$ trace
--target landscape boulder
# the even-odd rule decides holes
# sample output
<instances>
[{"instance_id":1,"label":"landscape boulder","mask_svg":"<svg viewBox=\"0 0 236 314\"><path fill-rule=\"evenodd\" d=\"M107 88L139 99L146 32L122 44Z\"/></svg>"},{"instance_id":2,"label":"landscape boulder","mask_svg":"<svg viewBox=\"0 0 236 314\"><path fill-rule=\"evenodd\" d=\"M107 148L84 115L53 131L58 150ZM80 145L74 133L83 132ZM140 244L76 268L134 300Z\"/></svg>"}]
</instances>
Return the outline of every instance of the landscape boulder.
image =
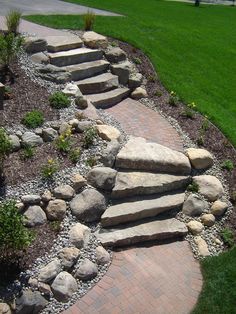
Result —
<instances>
[{"instance_id":1,"label":"landscape boulder","mask_svg":"<svg viewBox=\"0 0 236 314\"><path fill-rule=\"evenodd\" d=\"M137 87L131 94L131 96L132 98L137 100L142 98L146 98L148 95L147 96L147 92L144 88L140 87Z\"/></svg>"},{"instance_id":2,"label":"landscape boulder","mask_svg":"<svg viewBox=\"0 0 236 314\"><path fill-rule=\"evenodd\" d=\"M62 266L66 269L70 269L76 262L79 256L80 252L80 250L75 247L66 247L62 249L58 255L59 259L60 258Z\"/></svg>"},{"instance_id":3,"label":"landscape boulder","mask_svg":"<svg viewBox=\"0 0 236 314\"><path fill-rule=\"evenodd\" d=\"M212 214L205 214L201 216L201 220L204 225L210 227L214 225L215 221L215 216Z\"/></svg>"},{"instance_id":4,"label":"landscape boulder","mask_svg":"<svg viewBox=\"0 0 236 314\"><path fill-rule=\"evenodd\" d=\"M9 140L11 144L11 148L12 152L16 152L16 151L20 150L21 146L20 140L18 136L14 135L9 135Z\"/></svg>"},{"instance_id":5,"label":"landscape boulder","mask_svg":"<svg viewBox=\"0 0 236 314\"><path fill-rule=\"evenodd\" d=\"M78 173L74 175L71 180L72 180L72 184L75 191L77 193L84 187L87 185L87 180L80 174Z\"/></svg>"},{"instance_id":6,"label":"landscape boulder","mask_svg":"<svg viewBox=\"0 0 236 314\"><path fill-rule=\"evenodd\" d=\"M108 50L105 54L107 60L112 63L118 63L122 61L126 60L126 54L122 49L118 47L113 47L115 48L111 48L109 51Z\"/></svg>"},{"instance_id":7,"label":"landscape boulder","mask_svg":"<svg viewBox=\"0 0 236 314\"><path fill-rule=\"evenodd\" d=\"M46 128L42 130L42 137L45 142L51 142L55 140L57 138L58 134L56 130L52 128Z\"/></svg>"},{"instance_id":8,"label":"landscape boulder","mask_svg":"<svg viewBox=\"0 0 236 314\"><path fill-rule=\"evenodd\" d=\"M65 217L66 211L67 206L65 201L60 199L57 199L49 201L48 205L45 210L46 214L48 219L54 221L54 220L58 220L61 221Z\"/></svg>"},{"instance_id":9,"label":"landscape boulder","mask_svg":"<svg viewBox=\"0 0 236 314\"><path fill-rule=\"evenodd\" d=\"M103 151L100 160L102 164L106 167L113 167L115 162L116 157L121 147L121 144L116 140L111 140L108 144L106 148Z\"/></svg>"},{"instance_id":10,"label":"landscape boulder","mask_svg":"<svg viewBox=\"0 0 236 314\"><path fill-rule=\"evenodd\" d=\"M61 185L57 187L56 187L53 192L54 196L59 199L66 200L71 200L73 197L75 193L74 189L69 185Z\"/></svg>"},{"instance_id":11,"label":"landscape boulder","mask_svg":"<svg viewBox=\"0 0 236 314\"><path fill-rule=\"evenodd\" d=\"M132 65L129 61L125 61L120 63L111 65L111 73L118 76L120 84L125 85L128 83L128 82L132 67Z\"/></svg>"},{"instance_id":12,"label":"landscape boulder","mask_svg":"<svg viewBox=\"0 0 236 314\"><path fill-rule=\"evenodd\" d=\"M206 199L210 201L214 201L216 200L223 195L224 191L223 187L221 183L215 176L209 175L201 175L193 177L193 182L197 184L199 188L199 193L203 195Z\"/></svg>"},{"instance_id":13,"label":"landscape boulder","mask_svg":"<svg viewBox=\"0 0 236 314\"><path fill-rule=\"evenodd\" d=\"M25 132L22 136L22 145L25 146L31 146L33 147L38 146L43 144L43 139L38 135L37 135L33 132Z\"/></svg>"},{"instance_id":14,"label":"landscape boulder","mask_svg":"<svg viewBox=\"0 0 236 314\"><path fill-rule=\"evenodd\" d=\"M24 41L24 49L25 49L27 53L36 53L44 51L47 49L47 43L45 39L34 37L26 37Z\"/></svg>"},{"instance_id":15,"label":"landscape boulder","mask_svg":"<svg viewBox=\"0 0 236 314\"><path fill-rule=\"evenodd\" d=\"M96 125L96 128L99 136L104 140L110 141L115 140L119 141L121 135L120 131L116 128L112 126L103 124L101 125Z\"/></svg>"},{"instance_id":16,"label":"landscape boulder","mask_svg":"<svg viewBox=\"0 0 236 314\"><path fill-rule=\"evenodd\" d=\"M40 195L34 194L26 194L28 195L23 195L21 198L22 202L26 205L35 205L40 204L41 199Z\"/></svg>"},{"instance_id":17,"label":"landscape boulder","mask_svg":"<svg viewBox=\"0 0 236 314\"><path fill-rule=\"evenodd\" d=\"M44 267L40 269L38 278L40 282L48 283L52 281L57 275L60 272L61 268L61 264L59 259L57 258L55 258L45 266Z\"/></svg>"},{"instance_id":18,"label":"landscape boulder","mask_svg":"<svg viewBox=\"0 0 236 314\"><path fill-rule=\"evenodd\" d=\"M199 252L200 255L204 257L209 256L210 254L206 241L199 236L196 236L194 239L194 240L197 245Z\"/></svg>"},{"instance_id":19,"label":"landscape boulder","mask_svg":"<svg viewBox=\"0 0 236 314\"><path fill-rule=\"evenodd\" d=\"M92 262L88 259L86 258L79 266L76 271L75 273L75 277L81 280L90 280L97 276L98 270L97 265Z\"/></svg>"},{"instance_id":20,"label":"landscape boulder","mask_svg":"<svg viewBox=\"0 0 236 314\"><path fill-rule=\"evenodd\" d=\"M31 290L26 290L28 291L23 291L22 295L20 297L16 298L16 306L15 304L16 312L18 314L37 314L41 312L46 306L49 302L42 296L40 292L36 291L32 292Z\"/></svg>"},{"instance_id":21,"label":"landscape boulder","mask_svg":"<svg viewBox=\"0 0 236 314\"><path fill-rule=\"evenodd\" d=\"M117 176L117 171L111 168L107 167L96 167L92 169L91 169L88 174L87 177L88 183L96 188L104 190L111 191L113 188L115 184L116 174Z\"/></svg>"},{"instance_id":22,"label":"landscape boulder","mask_svg":"<svg viewBox=\"0 0 236 314\"><path fill-rule=\"evenodd\" d=\"M130 89L134 90L135 89L141 85L143 76L142 75L141 73L134 73L136 74L132 74L130 75L128 84Z\"/></svg>"},{"instance_id":23,"label":"landscape boulder","mask_svg":"<svg viewBox=\"0 0 236 314\"><path fill-rule=\"evenodd\" d=\"M11 314L12 313L11 310L10 306L6 303L0 303L0 314Z\"/></svg>"},{"instance_id":24,"label":"landscape boulder","mask_svg":"<svg viewBox=\"0 0 236 314\"><path fill-rule=\"evenodd\" d=\"M194 194L190 194L186 200L183 205L183 209L182 210L185 215L187 215L192 216L192 217L201 215L202 213L207 211L208 207L208 203L200 198L198 195Z\"/></svg>"},{"instance_id":25,"label":"landscape boulder","mask_svg":"<svg viewBox=\"0 0 236 314\"><path fill-rule=\"evenodd\" d=\"M37 205L35 205L29 207L24 214L24 225L28 227L33 227L37 226L42 225L47 222L47 218L45 213L41 207Z\"/></svg>"},{"instance_id":26,"label":"landscape boulder","mask_svg":"<svg viewBox=\"0 0 236 314\"><path fill-rule=\"evenodd\" d=\"M192 165L195 169L203 169L210 168L213 164L213 157L207 150L203 149L194 148L190 148L188 149L187 149L186 153L189 158Z\"/></svg>"},{"instance_id":27,"label":"landscape boulder","mask_svg":"<svg viewBox=\"0 0 236 314\"><path fill-rule=\"evenodd\" d=\"M199 234L203 231L204 227L202 223L194 220L191 221L187 223L187 227L192 234L195 235Z\"/></svg>"},{"instance_id":28,"label":"landscape boulder","mask_svg":"<svg viewBox=\"0 0 236 314\"><path fill-rule=\"evenodd\" d=\"M104 265L110 263L111 257L110 259L110 255L102 246L98 246L96 249L96 260L99 265Z\"/></svg>"},{"instance_id":29,"label":"landscape boulder","mask_svg":"<svg viewBox=\"0 0 236 314\"><path fill-rule=\"evenodd\" d=\"M211 214L213 214L215 216L220 216L224 214L228 207L227 203L223 202L219 200L216 200L212 205L211 210Z\"/></svg>"},{"instance_id":30,"label":"landscape boulder","mask_svg":"<svg viewBox=\"0 0 236 314\"><path fill-rule=\"evenodd\" d=\"M90 228L80 223L76 223L71 229L69 233L69 235L70 243L75 246L75 247L80 249L81 248L85 247L88 244L91 232Z\"/></svg>"},{"instance_id":31,"label":"landscape boulder","mask_svg":"<svg viewBox=\"0 0 236 314\"><path fill-rule=\"evenodd\" d=\"M86 31L82 37L82 41L83 40L85 45L90 48L95 49L99 48L106 49L108 45L108 41L106 37L97 33L96 33L92 31Z\"/></svg>"},{"instance_id":32,"label":"landscape boulder","mask_svg":"<svg viewBox=\"0 0 236 314\"><path fill-rule=\"evenodd\" d=\"M77 291L78 287L78 285L76 281L73 277L72 275L65 271L61 271L63 272L59 273L53 282L51 287L54 295L56 299L60 302L68 302L73 294L74 293Z\"/></svg>"},{"instance_id":33,"label":"landscape boulder","mask_svg":"<svg viewBox=\"0 0 236 314\"><path fill-rule=\"evenodd\" d=\"M74 96L75 98L77 91L79 91L79 88L76 84L72 83L67 83L67 84L63 90L62 91L65 95L70 96Z\"/></svg>"}]
</instances>

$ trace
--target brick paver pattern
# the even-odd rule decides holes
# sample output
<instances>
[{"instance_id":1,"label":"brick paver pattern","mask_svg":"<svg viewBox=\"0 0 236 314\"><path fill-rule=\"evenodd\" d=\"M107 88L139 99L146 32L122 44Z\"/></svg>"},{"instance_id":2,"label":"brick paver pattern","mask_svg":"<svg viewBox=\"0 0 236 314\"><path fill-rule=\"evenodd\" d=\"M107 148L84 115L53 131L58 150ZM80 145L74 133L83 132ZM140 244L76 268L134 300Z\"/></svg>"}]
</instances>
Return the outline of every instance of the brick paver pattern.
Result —
<instances>
[{"instance_id":1,"label":"brick paver pattern","mask_svg":"<svg viewBox=\"0 0 236 314\"><path fill-rule=\"evenodd\" d=\"M143 137L149 140L179 151L183 151L183 146L182 141L176 130L169 124L169 122L158 113L148 108L142 104L129 98L128 98L116 105L105 110L109 113L120 123L123 129L126 133L130 135Z\"/></svg>"},{"instance_id":2,"label":"brick paver pattern","mask_svg":"<svg viewBox=\"0 0 236 314\"><path fill-rule=\"evenodd\" d=\"M188 242L184 241L167 244L136 247L114 253L112 263L106 275L83 297L74 305L63 314L122 314L180 314L186 314L190 312L196 303L200 291L202 286L202 278L200 270L199 263L194 259L190 248Z\"/></svg>"}]
</instances>

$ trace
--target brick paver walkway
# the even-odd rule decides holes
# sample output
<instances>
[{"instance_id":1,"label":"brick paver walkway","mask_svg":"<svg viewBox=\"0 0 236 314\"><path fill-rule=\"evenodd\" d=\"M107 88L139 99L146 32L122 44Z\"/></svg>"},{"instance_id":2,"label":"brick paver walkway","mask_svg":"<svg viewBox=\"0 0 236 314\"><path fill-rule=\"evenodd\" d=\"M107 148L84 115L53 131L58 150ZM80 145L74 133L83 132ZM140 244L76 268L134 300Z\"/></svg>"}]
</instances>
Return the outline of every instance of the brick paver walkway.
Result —
<instances>
[{"instance_id":1,"label":"brick paver walkway","mask_svg":"<svg viewBox=\"0 0 236 314\"><path fill-rule=\"evenodd\" d=\"M186 314L190 312L196 303L198 296L202 286L202 278L198 262L193 257L188 242L184 241L167 244L138 247L114 253L113 261L106 275L101 279L97 285L93 288L80 300L63 314L134 314Z\"/></svg>"},{"instance_id":2,"label":"brick paver walkway","mask_svg":"<svg viewBox=\"0 0 236 314\"><path fill-rule=\"evenodd\" d=\"M117 121L119 121L122 127L126 133L135 136L139 136L179 151L183 151L183 146L182 141L177 132L169 123L169 122L156 112L146 107L140 103L129 98L128 98L123 101L117 105L106 109L106 111L115 117Z\"/></svg>"}]
</instances>

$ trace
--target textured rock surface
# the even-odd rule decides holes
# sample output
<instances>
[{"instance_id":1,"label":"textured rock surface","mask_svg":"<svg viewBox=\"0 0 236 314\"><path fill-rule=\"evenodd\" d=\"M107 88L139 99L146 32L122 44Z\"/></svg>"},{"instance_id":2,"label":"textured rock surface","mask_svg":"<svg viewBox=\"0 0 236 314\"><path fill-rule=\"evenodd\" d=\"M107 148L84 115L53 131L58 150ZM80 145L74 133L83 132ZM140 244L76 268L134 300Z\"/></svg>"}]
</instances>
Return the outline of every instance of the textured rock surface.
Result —
<instances>
[{"instance_id":1,"label":"textured rock surface","mask_svg":"<svg viewBox=\"0 0 236 314\"><path fill-rule=\"evenodd\" d=\"M132 98L137 100L139 99L148 97L147 91L143 88L141 87L137 87L131 94L131 96Z\"/></svg>"},{"instance_id":2,"label":"textured rock surface","mask_svg":"<svg viewBox=\"0 0 236 314\"><path fill-rule=\"evenodd\" d=\"M41 52L46 50L47 44L46 40L34 37L29 37L25 39L24 45L24 49L25 49L27 53L36 53Z\"/></svg>"},{"instance_id":3,"label":"textured rock surface","mask_svg":"<svg viewBox=\"0 0 236 314\"><path fill-rule=\"evenodd\" d=\"M189 158L192 165L195 169L203 169L210 168L213 164L213 159L212 155L206 150L204 149L188 148L186 152Z\"/></svg>"},{"instance_id":4,"label":"textured rock surface","mask_svg":"<svg viewBox=\"0 0 236 314\"><path fill-rule=\"evenodd\" d=\"M76 281L73 277L72 275L67 272L63 271L64 272L59 273L53 282L51 287L54 295L58 301L62 302L66 302L69 301L74 292L76 292L78 288L77 282Z\"/></svg>"},{"instance_id":5,"label":"textured rock surface","mask_svg":"<svg viewBox=\"0 0 236 314\"><path fill-rule=\"evenodd\" d=\"M29 194L27 195L23 195L21 198L22 202L26 205L36 205L40 203L41 199L41 197L39 195L35 194Z\"/></svg>"},{"instance_id":6,"label":"textured rock surface","mask_svg":"<svg viewBox=\"0 0 236 314\"><path fill-rule=\"evenodd\" d=\"M13 152L18 151L21 147L21 145L19 137L15 135L9 135L9 140L11 144L11 149Z\"/></svg>"},{"instance_id":7,"label":"textured rock surface","mask_svg":"<svg viewBox=\"0 0 236 314\"><path fill-rule=\"evenodd\" d=\"M76 223L71 229L69 233L69 236L71 244L78 248L82 248L87 245L91 232L91 230L86 226L80 223Z\"/></svg>"},{"instance_id":8,"label":"textured rock surface","mask_svg":"<svg viewBox=\"0 0 236 314\"><path fill-rule=\"evenodd\" d=\"M57 220L61 221L64 217L66 212L66 207L67 209L66 203L64 200L56 199L57 200L53 200L49 201L48 205L45 210L46 214L47 214L47 218L50 220Z\"/></svg>"},{"instance_id":9,"label":"textured rock surface","mask_svg":"<svg viewBox=\"0 0 236 314\"><path fill-rule=\"evenodd\" d=\"M46 214L45 213L41 207L37 205L35 205L29 207L24 214L24 225L28 227L33 227L38 226L44 224L47 220Z\"/></svg>"},{"instance_id":10,"label":"textured rock surface","mask_svg":"<svg viewBox=\"0 0 236 314\"><path fill-rule=\"evenodd\" d=\"M87 31L89 32L85 32L82 38L82 41L83 39L85 45L90 48L100 48L104 49L107 48L108 44L108 41L106 37L102 35L96 33L92 31Z\"/></svg>"},{"instance_id":11,"label":"textured rock surface","mask_svg":"<svg viewBox=\"0 0 236 314\"><path fill-rule=\"evenodd\" d=\"M194 235L200 234L203 230L204 228L203 224L197 221L192 220L192 222L191 220L188 224L187 222L187 226L190 232Z\"/></svg>"},{"instance_id":12,"label":"textured rock surface","mask_svg":"<svg viewBox=\"0 0 236 314\"><path fill-rule=\"evenodd\" d=\"M77 270L76 269L75 277L81 280L89 280L95 277L96 277L97 273L98 273L98 269L95 263L91 262L89 259L85 259L79 266Z\"/></svg>"},{"instance_id":13,"label":"textured rock surface","mask_svg":"<svg viewBox=\"0 0 236 314\"><path fill-rule=\"evenodd\" d=\"M74 49L82 47L83 42L82 41L79 36L75 36L71 34L67 34L66 36L48 36L45 38L47 42L47 50L50 52L66 51L67 50Z\"/></svg>"},{"instance_id":14,"label":"textured rock surface","mask_svg":"<svg viewBox=\"0 0 236 314\"><path fill-rule=\"evenodd\" d=\"M115 64L111 65L111 72L119 77L119 80L120 84L126 85L128 83L129 77L132 67L131 63L129 61L125 61L118 64Z\"/></svg>"},{"instance_id":15,"label":"textured rock surface","mask_svg":"<svg viewBox=\"0 0 236 314\"><path fill-rule=\"evenodd\" d=\"M192 217L201 215L202 213L207 211L208 207L208 203L200 198L199 196L194 194L190 194L184 203L183 208L183 213Z\"/></svg>"},{"instance_id":16,"label":"textured rock surface","mask_svg":"<svg viewBox=\"0 0 236 314\"><path fill-rule=\"evenodd\" d=\"M79 174L75 174L72 179L72 181L73 187L76 193L82 188L85 186L86 186L87 182L85 178L81 175L78 173Z\"/></svg>"},{"instance_id":17,"label":"textured rock surface","mask_svg":"<svg viewBox=\"0 0 236 314\"><path fill-rule=\"evenodd\" d=\"M32 132L25 132L22 136L22 144L24 145L28 145L33 147L38 146L42 144L43 144L43 139L39 136Z\"/></svg>"},{"instance_id":18,"label":"textured rock surface","mask_svg":"<svg viewBox=\"0 0 236 314\"><path fill-rule=\"evenodd\" d=\"M62 266L66 269L70 269L76 262L79 256L80 252L80 250L74 247L66 247L61 250L61 251L58 255L59 259L60 258Z\"/></svg>"},{"instance_id":19,"label":"textured rock surface","mask_svg":"<svg viewBox=\"0 0 236 314\"><path fill-rule=\"evenodd\" d=\"M109 141L115 140L119 140L121 135L120 131L117 129L109 125L104 125L104 124L102 125L98 125L96 126L99 136L103 139Z\"/></svg>"},{"instance_id":20,"label":"textured rock surface","mask_svg":"<svg viewBox=\"0 0 236 314\"><path fill-rule=\"evenodd\" d=\"M54 259L41 269L40 268L39 274L39 278L38 276L39 281L41 281L47 283L54 279L60 271L61 269L61 264L59 259L58 258L54 258Z\"/></svg>"},{"instance_id":21,"label":"textured rock surface","mask_svg":"<svg viewBox=\"0 0 236 314\"><path fill-rule=\"evenodd\" d=\"M204 225L210 227L214 225L215 221L215 216L212 214L204 214L203 216L202 214L201 220Z\"/></svg>"},{"instance_id":22,"label":"textured rock surface","mask_svg":"<svg viewBox=\"0 0 236 314\"><path fill-rule=\"evenodd\" d=\"M33 292L30 290L26 290L28 291L24 291L22 295L16 299L16 313L19 314L37 314L47 305L48 301L46 301L38 291Z\"/></svg>"},{"instance_id":23,"label":"textured rock surface","mask_svg":"<svg viewBox=\"0 0 236 314\"><path fill-rule=\"evenodd\" d=\"M106 209L106 203L105 199L103 195L97 191L93 189L86 189L78 195L74 197L70 204L71 210L72 210L72 214L76 216L79 219L83 220L87 222L92 222L98 220Z\"/></svg>"},{"instance_id":24,"label":"textured rock surface","mask_svg":"<svg viewBox=\"0 0 236 314\"><path fill-rule=\"evenodd\" d=\"M210 255L206 241L199 236L196 236L194 239L194 240L198 247L199 253L201 256L205 257Z\"/></svg>"},{"instance_id":25,"label":"textured rock surface","mask_svg":"<svg viewBox=\"0 0 236 314\"><path fill-rule=\"evenodd\" d=\"M8 304L6 303L0 303L0 314L11 314L12 313L10 308Z\"/></svg>"},{"instance_id":26,"label":"textured rock surface","mask_svg":"<svg viewBox=\"0 0 236 314\"><path fill-rule=\"evenodd\" d=\"M111 168L107 167L96 167L91 170L90 171L87 176L88 183L96 188L109 191L113 188L115 184L115 180L117 173L117 171Z\"/></svg>"},{"instance_id":27,"label":"textured rock surface","mask_svg":"<svg viewBox=\"0 0 236 314\"><path fill-rule=\"evenodd\" d=\"M228 207L227 203L223 202L219 200L215 201L212 205L211 209L211 213L215 216L220 216L224 214Z\"/></svg>"},{"instance_id":28,"label":"textured rock surface","mask_svg":"<svg viewBox=\"0 0 236 314\"><path fill-rule=\"evenodd\" d=\"M55 197L59 199L67 200L71 200L73 197L75 193L74 189L71 186L67 185L61 185L57 187L56 187L53 192Z\"/></svg>"},{"instance_id":29,"label":"textured rock surface","mask_svg":"<svg viewBox=\"0 0 236 314\"><path fill-rule=\"evenodd\" d=\"M101 159L100 160L103 165L107 167L113 167L115 162L116 157L121 147L121 145L117 140L113 140L109 142L107 146L102 153Z\"/></svg>"},{"instance_id":30,"label":"textured rock surface","mask_svg":"<svg viewBox=\"0 0 236 314\"><path fill-rule=\"evenodd\" d=\"M47 129L43 129L42 132L42 136L44 141L47 142L51 142L56 139L56 138L58 135L57 131L55 129L51 128L45 128Z\"/></svg>"},{"instance_id":31,"label":"textured rock surface","mask_svg":"<svg viewBox=\"0 0 236 314\"><path fill-rule=\"evenodd\" d=\"M115 48L111 48L108 52L105 53L106 57L107 60L112 63L117 63L125 60L126 58L126 54L122 49L118 47L113 47Z\"/></svg>"},{"instance_id":32,"label":"textured rock surface","mask_svg":"<svg viewBox=\"0 0 236 314\"><path fill-rule=\"evenodd\" d=\"M98 264L103 265L108 264L110 261L111 260L110 255L102 246L98 246L96 249L96 260Z\"/></svg>"},{"instance_id":33,"label":"textured rock surface","mask_svg":"<svg viewBox=\"0 0 236 314\"><path fill-rule=\"evenodd\" d=\"M216 200L223 195L223 191L224 193L223 187L220 181L215 177L211 175L199 175L201 176L197 176L193 177L193 182L197 183L197 184L199 188L199 193L201 194L210 201L214 201Z\"/></svg>"},{"instance_id":34,"label":"textured rock surface","mask_svg":"<svg viewBox=\"0 0 236 314\"><path fill-rule=\"evenodd\" d=\"M188 158L183 154L156 143L152 143L148 142L143 138L139 137L132 137L127 143L120 151L117 156L116 161L116 168L133 169L137 169L151 171L158 171L172 173L186 174L190 174L191 166Z\"/></svg>"},{"instance_id":35,"label":"textured rock surface","mask_svg":"<svg viewBox=\"0 0 236 314\"><path fill-rule=\"evenodd\" d=\"M129 83L129 88L134 89L135 89L141 85L142 79L142 75L141 73L138 73L130 75L128 85Z\"/></svg>"}]
</instances>

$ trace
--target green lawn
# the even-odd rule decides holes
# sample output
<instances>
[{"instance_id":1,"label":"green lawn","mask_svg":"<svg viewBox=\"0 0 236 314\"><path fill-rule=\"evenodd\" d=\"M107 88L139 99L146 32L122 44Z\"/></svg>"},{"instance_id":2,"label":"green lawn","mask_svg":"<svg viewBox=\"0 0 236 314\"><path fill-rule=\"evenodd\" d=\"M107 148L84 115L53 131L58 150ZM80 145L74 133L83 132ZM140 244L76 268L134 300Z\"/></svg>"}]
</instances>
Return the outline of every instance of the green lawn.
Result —
<instances>
[{"instance_id":1,"label":"green lawn","mask_svg":"<svg viewBox=\"0 0 236 314\"><path fill-rule=\"evenodd\" d=\"M236 8L223 6L202 5L196 9L192 4L149 0L71 0L73 2L105 9L124 14L126 17L98 17L96 21L95 30L99 32L128 42L141 49L149 56L166 88L175 91L186 103L194 101L201 112L208 115L211 120L219 127L236 147ZM57 28L66 28L77 29L82 27L83 23L80 16L31 16L26 19Z\"/></svg>"}]
</instances>

